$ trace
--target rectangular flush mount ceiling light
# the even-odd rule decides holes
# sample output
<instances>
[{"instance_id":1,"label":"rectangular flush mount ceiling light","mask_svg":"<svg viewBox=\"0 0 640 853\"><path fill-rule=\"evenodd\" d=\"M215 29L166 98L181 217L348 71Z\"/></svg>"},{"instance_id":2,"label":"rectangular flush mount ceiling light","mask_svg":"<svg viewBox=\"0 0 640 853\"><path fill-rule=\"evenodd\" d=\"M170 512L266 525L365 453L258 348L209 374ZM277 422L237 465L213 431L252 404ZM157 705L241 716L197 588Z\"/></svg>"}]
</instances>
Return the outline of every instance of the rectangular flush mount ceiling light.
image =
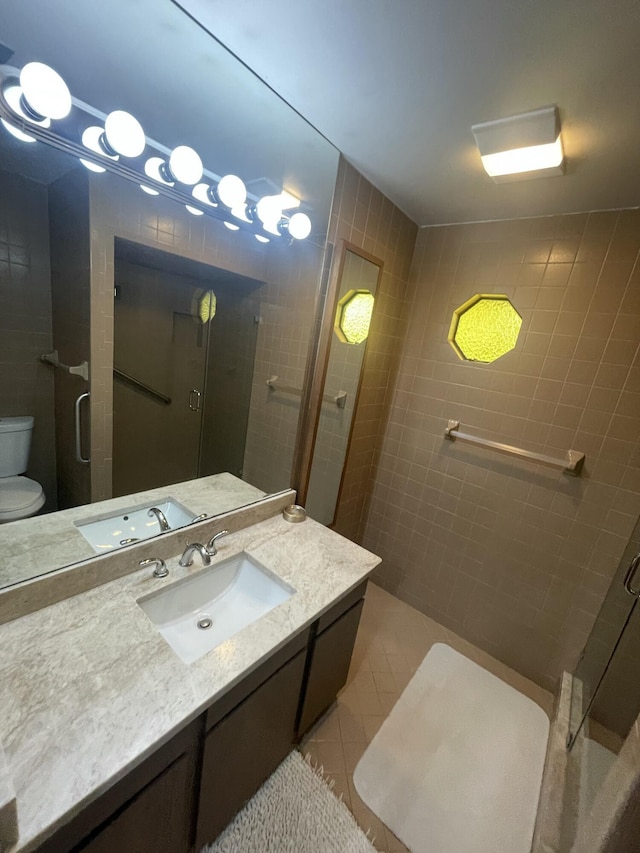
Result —
<instances>
[{"instance_id":1,"label":"rectangular flush mount ceiling light","mask_svg":"<svg viewBox=\"0 0 640 853\"><path fill-rule=\"evenodd\" d=\"M564 173L564 157L557 106L549 106L540 109L498 120L474 125L472 129L486 173L496 182L560 175Z\"/></svg>"}]
</instances>

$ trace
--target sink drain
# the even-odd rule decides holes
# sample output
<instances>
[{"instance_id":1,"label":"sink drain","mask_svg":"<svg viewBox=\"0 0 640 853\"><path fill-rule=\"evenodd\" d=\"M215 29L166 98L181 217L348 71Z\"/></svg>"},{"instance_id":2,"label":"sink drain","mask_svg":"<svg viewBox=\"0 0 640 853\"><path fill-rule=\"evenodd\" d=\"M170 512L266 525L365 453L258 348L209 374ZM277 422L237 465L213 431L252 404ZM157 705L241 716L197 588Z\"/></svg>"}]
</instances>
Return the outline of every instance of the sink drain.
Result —
<instances>
[{"instance_id":1,"label":"sink drain","mask_svg":"<svg viewBox=\"0 0 640 853\"><path fill-rule=\"evenodd\" d=\"M196 624L198 628L202 630L206 630L212 627L213 621L211 617L207 616L203 616L198 619Z\"/></svg>"}]
</instances>

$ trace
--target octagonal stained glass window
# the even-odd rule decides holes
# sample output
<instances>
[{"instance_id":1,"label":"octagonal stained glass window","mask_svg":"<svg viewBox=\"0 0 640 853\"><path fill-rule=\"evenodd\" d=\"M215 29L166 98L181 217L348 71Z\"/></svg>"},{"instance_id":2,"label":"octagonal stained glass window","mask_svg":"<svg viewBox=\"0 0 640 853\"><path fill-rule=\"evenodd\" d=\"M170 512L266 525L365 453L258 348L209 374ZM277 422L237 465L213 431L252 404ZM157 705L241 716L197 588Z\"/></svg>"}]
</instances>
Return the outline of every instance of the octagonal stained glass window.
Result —
<instances>
[{"instance_id":1,"label":"octagonal stained glass window","mask_svg":"<svg viewBox=\"0 0 640 853\"><path fill-rule=\"evenodd\" d=\"M351 289L338 302L334 327L337 336L344 343L359 344L367 340L375 299L370 291L361 289L355 290Z\"/></svg>"},{"instance_id":2,"label":"octagonal stained glass window","mask_svg":"<svg viewBox=\"0 0 640 853\"><path fill-rule=\"evenodd\" d=\"M515 348L521 325L523 320L506 295L496 294L477 294L454 311L448 338L451 345L461 359L485 363L491 363Z\"/></svg>"}]
</instances>

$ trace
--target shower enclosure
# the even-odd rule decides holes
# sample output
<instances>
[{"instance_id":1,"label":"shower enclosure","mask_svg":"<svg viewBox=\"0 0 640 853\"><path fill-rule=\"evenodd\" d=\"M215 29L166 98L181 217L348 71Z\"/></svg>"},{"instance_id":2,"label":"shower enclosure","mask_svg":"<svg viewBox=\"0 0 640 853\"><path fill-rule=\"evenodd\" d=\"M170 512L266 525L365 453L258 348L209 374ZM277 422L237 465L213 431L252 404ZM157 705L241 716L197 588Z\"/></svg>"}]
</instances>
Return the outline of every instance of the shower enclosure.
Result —
<instances>
[{"instance_id":1,"label":"shower enclosure","mask_svg":"<svg viewBox=\"0 0 640 853\"><path fill-rule=\"evenodd\" d=\"M640 593L640 519L631 536L573 676L571 721L568 747L571 751L576 769L573 785L577 792L574 837L578 835L590 812L597 795L640 711L640 611L638 604Z\"/></svg>"},{"instance_id":2,"label":"shower enclosure","mask_svg":"<svg viewBox=\"0 0 640 853\"><path fill-rule=\"evenodd\" d=\"M115 242L114 342L113 497L225 471L242 477L259 316L259 304L256 293L261 282L168 253L119 239Z\"/></svg>"}]
</instances>

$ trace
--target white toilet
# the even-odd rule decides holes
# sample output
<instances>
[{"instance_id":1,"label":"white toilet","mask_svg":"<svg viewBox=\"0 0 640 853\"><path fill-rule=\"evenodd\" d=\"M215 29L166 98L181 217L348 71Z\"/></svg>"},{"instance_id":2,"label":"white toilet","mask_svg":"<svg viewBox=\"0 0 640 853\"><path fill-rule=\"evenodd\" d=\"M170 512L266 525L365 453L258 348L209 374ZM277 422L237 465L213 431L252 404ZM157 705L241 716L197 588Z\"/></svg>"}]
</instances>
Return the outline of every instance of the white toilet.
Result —
<instances>
[{"instance_id":1,"label":"white toilet","mask_svg":"<svg viewBox=\"0 0 640 853\"><path fill-rule=\"evenodd\" d=\"M38 512L45 503L45 496L41 485L35 481L21 475L27 470L34 420L32 416L0 417L0 524L29 517Z\"/></svg>"}]
</instances>

